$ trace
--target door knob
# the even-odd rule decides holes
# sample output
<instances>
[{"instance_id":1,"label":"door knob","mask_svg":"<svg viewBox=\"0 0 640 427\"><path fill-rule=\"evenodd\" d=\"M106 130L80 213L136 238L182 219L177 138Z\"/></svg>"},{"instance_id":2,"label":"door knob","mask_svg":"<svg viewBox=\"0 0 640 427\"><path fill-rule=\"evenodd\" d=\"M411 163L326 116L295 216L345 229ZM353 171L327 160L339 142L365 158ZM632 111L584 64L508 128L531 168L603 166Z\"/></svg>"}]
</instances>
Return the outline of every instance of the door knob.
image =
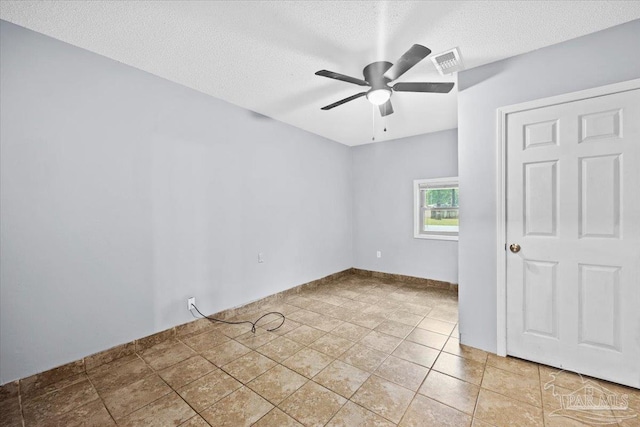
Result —
<instances>
[{"instance_id":1,"label":"door knob","mask_svg":"<svg viewBox=\"0 0 640 427\"><path fill-rule=\"evenodd\" d=\"M510 248L511 252L516 253L518 253L519 252L521 248L519 244L515 243L514 243L510 245Z\"/></svg>"}]
</instances>

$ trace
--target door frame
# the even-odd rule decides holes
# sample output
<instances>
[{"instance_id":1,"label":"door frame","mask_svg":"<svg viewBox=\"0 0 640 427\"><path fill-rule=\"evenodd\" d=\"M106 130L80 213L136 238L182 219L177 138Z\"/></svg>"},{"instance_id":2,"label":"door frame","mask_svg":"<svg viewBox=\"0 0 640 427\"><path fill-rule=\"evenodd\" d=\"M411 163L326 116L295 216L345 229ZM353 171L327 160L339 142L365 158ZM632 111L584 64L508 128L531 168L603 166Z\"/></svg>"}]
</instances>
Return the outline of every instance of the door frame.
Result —
<instances>
[{"instance_id":1,"label":"door frame","mask_svg":"<svg viewBox=\"0 0 640 427\"><path fill-rule=\"evenodd\" d=\"M497 313L497 356L507 356L507 300L506 285L507 247L506 234L507 230L506 217L506 170L507 116L513 113L545 107L638 89L640 89L640 78L631 80L579 91L534 100L522 103L497 108L496 144L497 148L497 173L496 222L497 226L496 263L497 276L496 281Z\"/></svg>"}]
</instances>

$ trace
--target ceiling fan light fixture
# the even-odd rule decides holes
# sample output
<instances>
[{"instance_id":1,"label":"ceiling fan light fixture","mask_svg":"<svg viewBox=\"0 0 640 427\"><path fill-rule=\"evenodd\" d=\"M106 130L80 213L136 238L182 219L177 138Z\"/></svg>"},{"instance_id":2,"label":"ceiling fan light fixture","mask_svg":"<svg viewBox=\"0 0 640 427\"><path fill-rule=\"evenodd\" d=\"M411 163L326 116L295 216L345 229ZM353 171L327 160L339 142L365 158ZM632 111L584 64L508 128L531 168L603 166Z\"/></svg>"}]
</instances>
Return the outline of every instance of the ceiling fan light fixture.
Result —
<instances>
[{"instance_id":1,"label":"ceiling fan light fixture","mask_svg":"<svg viewBox=\"0 0 640 427\"><path fill-rule=\"evenodd\" d=\"M379 88L381 89L373 89L367 92L366 96L369 101L374 105L381 105L386 103L390 99L391 95L391 89Z\"/></svg>"}]
</instances>

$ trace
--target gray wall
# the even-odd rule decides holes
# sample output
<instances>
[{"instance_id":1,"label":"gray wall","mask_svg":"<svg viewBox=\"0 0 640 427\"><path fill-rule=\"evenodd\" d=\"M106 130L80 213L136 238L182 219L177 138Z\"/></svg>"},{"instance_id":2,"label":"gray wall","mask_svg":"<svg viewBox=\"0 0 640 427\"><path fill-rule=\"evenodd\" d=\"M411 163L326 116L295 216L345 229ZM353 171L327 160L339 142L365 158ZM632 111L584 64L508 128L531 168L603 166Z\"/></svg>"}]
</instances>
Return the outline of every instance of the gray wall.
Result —
<instances>
[{"instance_id":1,"label":"gray wall","mask_svg":"<svg viewBox=\"0 0 640 427\"><path fill-rule=\"evenodd\" d=\"M619 26L522 55L459 73L458 77L459 87L459 156L461 223L459 242L459 296L460 328L463 343L496 352L496 244L496 194L497 177L496 170L496 111L499 107L628 80L640 77L640 21L636 20Z\"/></svg>"},{"instance_id":2,"label":"gray wall","mask_svg":"<svg viewBox=\"0 0 640 427\"><path fill-rule=\"evenodd\" d=\"M419 239L413 238L413 180L418 179L457 176L457 130L446 131L360 146L353 148L353 195L354 267L363 269L415 276L457 283L457 258L458 242L452 241ZM376 258L376 250L382 251L382 258Z\"/></svg>"},{"instance_id":3,"label":"gray wall","mask_svg":"<svg viewBox=\"0 0 640 427\"><path fill-rule=\"evenodd\" d=\"M283 124L108 59L5 22L0 22L1 166L0 385L193 319L186 309L186 298L195 295L199 307L209 313L236 306L352 266L350 148ZM257 264L258 251L264 252L266 263Z\"/></svg>"}]
</instances>

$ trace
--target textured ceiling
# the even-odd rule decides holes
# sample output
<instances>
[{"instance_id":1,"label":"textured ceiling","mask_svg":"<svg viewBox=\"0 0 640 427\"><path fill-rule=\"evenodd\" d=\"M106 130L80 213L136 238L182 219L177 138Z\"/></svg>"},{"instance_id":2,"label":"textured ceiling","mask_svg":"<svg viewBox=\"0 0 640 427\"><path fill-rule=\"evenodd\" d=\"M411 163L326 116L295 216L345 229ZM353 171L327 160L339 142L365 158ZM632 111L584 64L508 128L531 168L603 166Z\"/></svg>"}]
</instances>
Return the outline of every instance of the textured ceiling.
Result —
<instances>
[{"instance_id":1,"label":"textured ceiling","mask_svg":"<svg viewBox=\"0 0 640 427\"><path fill-rule=\"evenodd\" d=\"M435 54L459 45L467 69L577 37L632 20L640 18L640 1L436 1L422 2L396 1L250 1L49 1L4 1L0 2L0 18L53 37L195 89L264 115L348 145L356 145L371 142L373 132L379 141L457 127L457 90L447 94L394 93L392 99L395 113L382 120L376 110L374 123L372 105L363 97L329 111L321 111L320 107L362 91L362 87L317 76L313 72L325 69L361 78L363 67L372 61L385 60L393 62L414 43L424 44ZM455 77L441 77L427 58L397 81L455 81Z\"/></svg>"}]
</instances>

